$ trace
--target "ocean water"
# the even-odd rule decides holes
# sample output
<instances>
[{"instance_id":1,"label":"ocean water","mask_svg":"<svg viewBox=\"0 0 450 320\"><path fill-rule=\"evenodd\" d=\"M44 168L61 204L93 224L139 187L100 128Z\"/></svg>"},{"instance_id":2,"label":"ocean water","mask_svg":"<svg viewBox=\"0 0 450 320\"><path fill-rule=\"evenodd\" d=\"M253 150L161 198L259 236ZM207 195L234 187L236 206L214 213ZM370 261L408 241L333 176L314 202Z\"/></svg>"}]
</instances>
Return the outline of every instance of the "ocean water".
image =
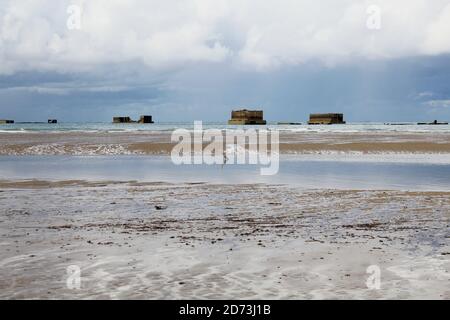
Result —
<instances>
[{"instance_id":1,"label":"ocean water","mask_svg":"<svg viewBox=\"0 0 450 320\"><path fill-rule=\"evenodd\" d=\"M0 125L0 132L65 132L117 132L170 132L178 128L193 129L193 122L163 122L165 123L145 124L124 124L102 123L60 123L56 124L38 123L24 123L6 124ZM275 122L264 126L244 126L248 127L278 129L282 132L302 133L315 132L340 132L345 133L368 132L399 132L450 133L450 125L419 125L416 123L411 123L399 125L391 124L367 122L353 123L349 123L341 125L316 125L312 126L304 124L300 125L279 125ZM223 122L203 122L203 129L215 128L220 129L242 128L243 126L230 126Z\"/></svg>"},{"instance_id":2,"label":"ocean water","mask_svg":"<svg viewBox=\"0 0 450 320\"><path fill-rule=\"evenodd\" d=\"M227 165L223 167L219 165L174 165L168 156L96 156L92 157L80 156L5 156L0 158L0 176L2 180L26 180L30 179L47 180L128 181L182 183L250 184L257 183L292 185L300 188L311 189L320 189L407 190L417 191L421 190L444 191L450 191L450 164L371 162L314 161L304 160L293 157L285 157L281 159L278 174L271 176L260 176L260 166L252 165Z\"/></svg>"}]
</instances>

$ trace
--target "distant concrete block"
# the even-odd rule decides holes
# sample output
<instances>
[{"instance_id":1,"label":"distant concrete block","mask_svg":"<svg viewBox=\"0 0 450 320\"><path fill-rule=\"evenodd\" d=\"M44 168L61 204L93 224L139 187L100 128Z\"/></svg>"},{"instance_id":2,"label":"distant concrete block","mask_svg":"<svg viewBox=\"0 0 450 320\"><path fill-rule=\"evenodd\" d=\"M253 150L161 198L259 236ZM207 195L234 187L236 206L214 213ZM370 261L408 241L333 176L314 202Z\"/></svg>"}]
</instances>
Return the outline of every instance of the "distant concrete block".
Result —
<instances>
[{"instance_id":1,"label":"distant concrete block","mask_svg":"<svg viewBox=\"0 0 450 320\"><path fill-rule=\"evenodd\" d=\"M232 111L231 118L228 122L229 125L264 125L267 123L266 122L263 118L263 111L261 110L253 110L241 109L243 110L238 110Z\"/></svg>"},{"instance_id":2,"label":"distant concrete block","mask_svg":"<svg viewBox=\"0 0 450 320\"><path fill-rule=\"evenodd\" d=\"M147 124L154 123L152 119L152 116L148 115L142 115L138 121L135 121L133 120L129 117L114 117L113 119L113 123L134 123Z\"/></svg>"},{"instance_id":3,"label":"distant concrete block","mask_svg":"<svg viewBox=\"0 0 450 320\"><path fill-rule=\"evenodd\" d=\"M132 123L132 121L130 117L114 117L113 119L113 123Z\"/></svg>"},{"instance_id":4,"label":"distant concrete block","mask_svg":"<svg viewBox=\"0 0 450 320\"><path fill-rule=\"evenodd\" d=\"M328 125L329 124L345 124L345 122L343 119L343 114L341 113L325 113L323 114L310 114L310 118L308 122L308 124L313 125L317 125L324 124Z\"/></svg>"},{"instance_id":5,"label":"distant concrete block","mask_svg":"<svg viewBox=\"0 0 450 320\"><path fill-rule=\"evenodd\" d=\"M417 124L420 125L448 125L448 122L439 122L436 120L432 121L434 122L427 123L423 123L423 122Z\"/></svg>"},{"instance_id":6,"label":"distant concrete block","mask_svg":"<svg viewBox=\"0 0 450 320\"><path fill-rule=\"evenodd\" d=\"M140 120L138 122L142 124L147 124L154 123L152 119L152 116L148 115L142 115L141 117L140 115Z\"/></svg>"}]
</instances>

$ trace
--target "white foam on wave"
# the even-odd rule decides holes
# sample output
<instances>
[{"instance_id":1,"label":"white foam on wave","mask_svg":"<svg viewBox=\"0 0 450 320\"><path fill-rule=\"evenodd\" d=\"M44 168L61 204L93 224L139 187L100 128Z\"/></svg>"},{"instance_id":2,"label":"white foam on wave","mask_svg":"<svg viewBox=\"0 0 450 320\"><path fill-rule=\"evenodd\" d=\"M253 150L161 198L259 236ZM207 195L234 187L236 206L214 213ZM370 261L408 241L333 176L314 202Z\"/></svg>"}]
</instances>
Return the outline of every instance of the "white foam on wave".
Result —
<instances>
[{"instance_id":1,"label":"white foam on wave","mask_svg":"<svg viewBox=\"0 0 450 320\"><path fill-rule=\"evenodd\" d=\"M20 154L31 155L84 155L128 155L139 154L139 152L131 151L125 147L121 145L110 144L104 145L91 145L71 146L67 146L59 144L40 144L42 145L37 145L26 148Z\"/></svg>"},{"instance_id":2,"label":"white foam on wave","mask_svg":"<svg viewBox=\"0 0 450 320\"><path fill-rule=\"evenodd\" d=\"M184 128L189 130L193 129L193 122L183 122L181 123L160 123L149 125L141 125L137 124L131 125L126 124L124 125L108 123L60 123L56 124L36 123L20 123L4 125L0 125L0 133L31 132L43 132L47 133L56 132L90 132L109 133L132 132L143 132L148 133L161 132L159 133L170 132L179 128ZM281 132L292 133L346 133L350 134L355 133L441 133L450 134L450 125L419 125L415 123L409 123L400 125L392 124L374 123L351 123L335 125L316 125L312 126L305 123L301 125L287 125L271 123L259 128L267 128L280 130ZM204 129L221 129L225 130L236 127L221 123L203 122Z\"/></svg>"}]
</instances>

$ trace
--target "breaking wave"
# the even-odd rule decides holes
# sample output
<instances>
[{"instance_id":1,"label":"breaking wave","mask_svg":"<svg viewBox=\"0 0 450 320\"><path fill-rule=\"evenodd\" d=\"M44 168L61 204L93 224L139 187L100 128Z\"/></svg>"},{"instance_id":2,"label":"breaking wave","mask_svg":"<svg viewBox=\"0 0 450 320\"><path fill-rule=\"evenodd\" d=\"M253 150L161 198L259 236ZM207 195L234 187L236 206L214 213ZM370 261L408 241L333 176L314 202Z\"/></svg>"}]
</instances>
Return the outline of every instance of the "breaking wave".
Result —
<instances>
[{"instance_id":1,"label":"breaking wave","mask_svg":"<svg viewBox=\"0 0 450 320\"><path fill-rule=\"evenodd\" d=\"M18 148L7 150L5 148L1 154L16 155L78 155L82 156L99 155L129 155L140 154L140 152L128 150L125 146L121 145L114 144L98 145L84 145L70 146L58 144L40 144L32 146L23 148L18 150Z\"/></svg>"}]
</instances>

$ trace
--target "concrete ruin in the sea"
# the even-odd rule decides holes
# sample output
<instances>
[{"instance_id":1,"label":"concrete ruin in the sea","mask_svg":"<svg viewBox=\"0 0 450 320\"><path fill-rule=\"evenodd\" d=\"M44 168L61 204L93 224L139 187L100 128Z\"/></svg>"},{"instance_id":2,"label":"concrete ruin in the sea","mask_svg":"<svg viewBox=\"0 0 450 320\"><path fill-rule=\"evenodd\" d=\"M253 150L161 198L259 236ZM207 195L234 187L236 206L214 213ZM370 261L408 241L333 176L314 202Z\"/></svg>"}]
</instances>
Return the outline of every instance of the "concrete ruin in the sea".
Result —
<instances>
[{"instance_id":1,"label":"concrete ruin in the sea","mask_svg":"<svg viewBox=\"0 0 450 320\"><path fill-rule=\"evenodd\" d=\"M300 125L303 123L299 122L279 122L276 124L281 125Z\"/></svg>"},{"instance_id":2,"label":"concrete ruin in the sea","mask_svg":"<svg viewBox=\"0 0 450 320\"><path fill-rule=\"evenodd\" d=\"M48 119L48 124L57 124L58 123L57 119Z\"/></svg>"},{"instance_id":3,"label":"concrete ruin in the sea","mask_svg":"<svg viewBox=\"0 0 450 320\"><path fill-rule=\"evenodd\" d=\"M131 119L131 118L127 116L123 117L114 117L113 119L113 123L132 123L147 124L154 123L153 119L152 121L152 116L148 115L142 115L138 121L135 121Z\"/></svg>"},{"instance_id":4,"label":"concrete ruin in the sea","mask_svg":"<svg viewBox=\"0 0 450 320\"><path fill-rule=\"evenodd\" d=\"M425 122L421 122L417 124L419 125L448 125L448 122L438 122L437 120L433 120L435 121L429 123Z\"/></svg>"},{"instance_id":5,"label":"concrete ruin in the sea","mask_svg":"<svg viewBox=\"0 0 450 320\"><path fill-rule=\"evenodd\" d=\"M264 125L267 123L266 122L263 118L263 111L261 110L253 110L241 109L243 110L238 110L232 111L231 118L228 122L229 125Z\"/></svg>"},{"instance_id":6,"label":"concrete ruin in the sea","mask_svg":"<svg viewBox=\"0 0 450 320\"><path fill-rule=\"evenodd\" d=\"M343 114L341 113L324 113L322 114L310 114L310 118L308 122L308 124L312 125L316 125L325 124L325 125L332 124L345 124L345 122L343 119Z\"/></svg>"},{"instance_id":7,"label":"concrete ruin in the sea","mask_svg":"<svg viewBox=\"0 0 450 320\"><path fill-rule=\"evenodd\" d=\"M10 120L0 119L0 124L14 124L14 120Z\"/></svg>"}]
</instances>

